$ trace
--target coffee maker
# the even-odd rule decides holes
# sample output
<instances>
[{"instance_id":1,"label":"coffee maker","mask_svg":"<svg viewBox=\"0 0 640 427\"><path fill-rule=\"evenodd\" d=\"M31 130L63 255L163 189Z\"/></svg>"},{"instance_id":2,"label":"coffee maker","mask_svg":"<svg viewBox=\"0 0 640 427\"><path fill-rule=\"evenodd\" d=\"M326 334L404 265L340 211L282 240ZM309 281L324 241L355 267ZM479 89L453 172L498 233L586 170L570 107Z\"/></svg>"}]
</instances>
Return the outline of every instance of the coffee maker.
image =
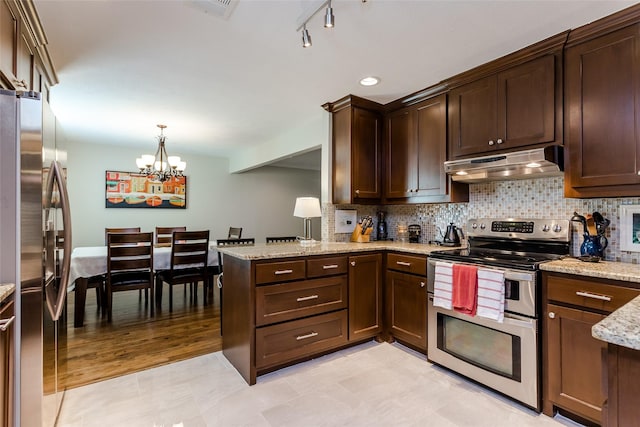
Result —
<instances>
[{"instance_id":1,"label":"coffee maker","mask_svg":"<svg viewBox=\"0 0 640 427\"><path fill-rule=\"evenodd\" d=\"M376 240L387 240L388 238L388 233L386 219L386 212L380 211L379 210L378 214L377 233Z\"/></svg>"}]
</instances>

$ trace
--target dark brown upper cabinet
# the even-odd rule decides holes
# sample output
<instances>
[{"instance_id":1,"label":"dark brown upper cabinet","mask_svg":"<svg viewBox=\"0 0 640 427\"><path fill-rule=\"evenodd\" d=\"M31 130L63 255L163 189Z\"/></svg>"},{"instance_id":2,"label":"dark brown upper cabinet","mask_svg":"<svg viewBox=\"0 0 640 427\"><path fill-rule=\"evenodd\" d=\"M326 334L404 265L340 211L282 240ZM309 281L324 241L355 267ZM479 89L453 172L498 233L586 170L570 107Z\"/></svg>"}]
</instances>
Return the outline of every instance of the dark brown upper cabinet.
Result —
<instances>
[{"instance_id":1,"label":"dark brown upper cabinet","mask_svg":"<svg viewBox=\"0 0 640 427\"><path fill-rule=\"evenodd\" d=\"M480 155L487 155L500 151L511 151L520 147L562 143L562 47L568 33L564 32L516 52L451 78L443 82L450 88L448 106L449 133L448 160Z\"/></svg>"},{"instance_id":2,"label":"dark brown upper cabinet","mask_svg":"<svg viewBox=\"0 0 640 427\"><path fill-rule=\"evenodd\" d=\"M376 203L380 201L382 194L381 172L382 168L381 158L382 148L382 105L353 95L349 95L335 102L322 105L331 115L332 143L332 200L334 204L359 204Z\"/></svg>"},{"instance_id":3,"label":"dark brown upper cabinet","mask_svg":"<svg viewBox=\"0 0 640 427\"><path fill-rule=\"evenodd\" d=\"M385 158L386 162L385 185L385 199L390 202L396 201L426 203L435 202L468 201L468 188L466 184L452 183L444 171L443 163L446 159L447 135L447 95L443 93L415 104L390 113L386 115L386 141Z\"/></svg>"},{"instance_id":4,"label":"dark brown upper cabinet","mask_svg":"<svg viewBox=\"0 0 640 427\"><path fill-rule=\"evenodd\" d=\"M0 88L19 91L32 90L46 93L49 87L57 83L58 81L46 46L47 42L36 11L31 2L0 1Z\"/></svg>"},{"instance_id":5,"label":"dark brown upper cabinet","mask_svg":"<svg viewBox=\"0 0 640 427\"><path fill-rule=\"evenodd\" d=\"M565 197L603 197L640 196L640 128L637 121L640 116L640 23L640 7L633 7L575 30L571 33L565 53L565 114L566 144L569 155L565 170Z\"/></svg>"},{"instance_id":6,"label":"dark brown upper cabinet","mask_svg":"<svg viewBox=\"0 0 640 427\"><path fill-rule=\"evenodd\" d=\"M555 55L547 55L451 90L449 106L450 134L450 158L452 159L539 144L555 142Z\"/></svg>"}]
</instances>

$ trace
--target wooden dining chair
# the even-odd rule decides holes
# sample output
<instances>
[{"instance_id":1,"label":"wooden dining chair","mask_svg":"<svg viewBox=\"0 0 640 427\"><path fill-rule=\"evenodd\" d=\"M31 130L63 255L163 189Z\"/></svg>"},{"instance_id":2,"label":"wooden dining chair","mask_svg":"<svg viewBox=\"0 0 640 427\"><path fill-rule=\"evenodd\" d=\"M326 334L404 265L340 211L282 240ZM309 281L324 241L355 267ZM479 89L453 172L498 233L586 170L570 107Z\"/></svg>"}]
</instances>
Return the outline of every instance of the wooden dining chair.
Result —
<instances>
[{"instance_id":1,"label":"wooden dining chair","mask_svg":"<svg viewBox=\"0 0 640 427\"><path fill-rule=\"evenodd\" d=\"M155 242L156 246L169 246L172 241L172 236L174 231L186 231L186 226L180 227L156 227L155 232Z\"/></svg>"},{"instance_id":2,"label":"wooden dining chair","mask_svg":"<svg viewBox=\"0 0 640 427\"><path fill-rule=\"evenodd\" d=\"M136 233L141 231L141 227L127 227L125 228L105 228L105 247L108 243L107 241L109 233Z\"/></svg>"},{"instance_id":3,"label":"wooden dining chair","mask_svg":"<svg viewBox=\"0 0 640 427\"><path fill-rule=\"evenodd\" d=\"M227 239L240 239L242 234L242 227L230 227L229 230Z\"/></svg>"},{"instance_id":4,"label":"wooden dining chair","mask_svg":"<svg viewBox=\"0 0 640 427\"><path fill-rule=\"evenodd\" d=\"M296 236L284 236L282 237L266 237L266 242L267 244L280 243L289 243L298 241Z\"/></svg>"},{"instance_id":5,"label":"wooden dining chair","mask_svg":"<svg viewBox=\"0 0 640 427\"><path fill-rule=\"evenodd\" d=\"M173 285L182 284L196 284L193 288L194 301L197 301L197 284L203 281L204 293L204 301L206 305L208 282L209 282L207 270L208 253L209 245L209 230L203 231L174 231L172 239L170 269L156 273L156 295L157 303L160 307L162 300L162 293L163 283L169 283L169 310L172 311L173 291Z\"/></svg>"},{"instance_id":6,"label":"wooden dining chair","mask_svg":"<svg viewBox=\"0 0 640 427\"><path fill-rule=\"evenodd\" d=\"M109 323L112 319L113 293L122 291L137 290L145 289L145 304L150 306L150 314L154 316L154 284L153 261L153 232L145 233L109 233L107 239L107 272L105 284L106 303ZM147 296L147 289L151 295L151 304Z\"/></svg>"},{"instance_id":7,"label":"wooden dining chair","mask_svg":"<svg viewBox=\"0 0 640 427\"><path fill-rule=\"evenodd\" d=\"M107 241L109 233L132 233L141 232L141 227L119 227L121 228L115 227L117 228L105 228L105 246L107 245ZM88 288L89 286L90 288L92 279L96 280L98 278L89 278ZM142 290L139 290L139 296L141 299ZM147 292L145 289L145 298L148 298ZM103 278L103 289L104 287L104 276Z\"/></svg>"},{"instance_id":8,"label":"wooden dining chair","mask_svg":"<svg viewBox=\"0 0 640 427\"><path fill-rule=\"evenodd\" d=\"M220 332L222 336L223 308L223 269L222 254L219 250L217 254L218 258L218 262L217 271L218 276L217 285L219 289L220 295ZM216 247L239 246L248 246L255 245L255 238L246 238L242 239L216 239Z\"/></svg>"}]
</instances>

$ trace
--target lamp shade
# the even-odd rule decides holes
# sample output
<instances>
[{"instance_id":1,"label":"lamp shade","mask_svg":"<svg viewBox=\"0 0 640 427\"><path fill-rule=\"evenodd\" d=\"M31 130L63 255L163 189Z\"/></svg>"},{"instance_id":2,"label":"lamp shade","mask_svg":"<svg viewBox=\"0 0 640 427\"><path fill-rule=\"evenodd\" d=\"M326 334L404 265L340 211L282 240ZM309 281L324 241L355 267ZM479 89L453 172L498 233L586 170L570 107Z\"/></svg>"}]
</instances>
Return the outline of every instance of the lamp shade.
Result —
<instances>
[{"instance_id":1,"label":"lamp shade","mask_svg":"<svg viewBox=\"0 0 640 427\"><path fill-rule=\"evenodd\" d=\"M320 206L319 199L314 197L297 197L293 215L293 216L303 218L321 217L321 210Z\"/></svg>"}]
</instances>

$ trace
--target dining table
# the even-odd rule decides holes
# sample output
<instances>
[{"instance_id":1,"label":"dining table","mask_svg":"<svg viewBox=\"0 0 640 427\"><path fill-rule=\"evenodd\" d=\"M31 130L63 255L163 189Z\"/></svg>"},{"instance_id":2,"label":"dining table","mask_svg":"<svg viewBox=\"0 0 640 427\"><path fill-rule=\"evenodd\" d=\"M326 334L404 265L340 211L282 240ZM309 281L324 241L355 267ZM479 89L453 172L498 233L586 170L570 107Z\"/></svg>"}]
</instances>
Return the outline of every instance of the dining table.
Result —
<instances>
[{"instance_id":1,"label":"dining table","mask_svg":"<svg viewBox=\"0 0 640 427\"><path fill-rule=\"evenodd\" d=\"M94 246L90 247L75 247L71 253L69 278L67 284L67 293L74 291L74 327L82 327L84 322L84 316L86 300L86 293L89 278L96 276L105 275L107 272L107 246ZM153 264L155 272L171 269L171 245L156 245L153 249ZM208 266L218 266L218 261L216 242L210 242L208 253Z\"/></svg>"}]
</instances>

